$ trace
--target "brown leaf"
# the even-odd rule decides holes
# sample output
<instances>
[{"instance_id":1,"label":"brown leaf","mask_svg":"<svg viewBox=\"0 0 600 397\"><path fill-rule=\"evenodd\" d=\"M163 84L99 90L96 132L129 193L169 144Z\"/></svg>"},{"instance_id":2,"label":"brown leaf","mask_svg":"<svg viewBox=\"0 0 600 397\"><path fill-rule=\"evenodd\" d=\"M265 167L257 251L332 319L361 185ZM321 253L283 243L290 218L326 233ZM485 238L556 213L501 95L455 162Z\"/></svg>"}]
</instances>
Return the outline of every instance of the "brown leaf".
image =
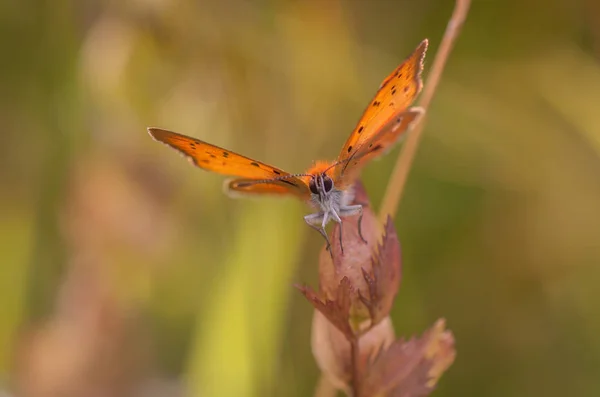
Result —
<instances>
[{"instance_id":1,"label":"brown leaf","mask_svg":"<svg viewBox=\"0 0 600 397\"><path fill-rule=\"evenodd\" d=\"M413 338L407 341L401 339L396 341L384 351L381 351L367 367L361 396L369 396L415 397L428 395L433 389L442 374L452 363L455 357L454 340L451 332L445 330L445 321L441 318L431 329L427 331L419 338Z\"/></svg>"},{"instance_id":2,"label":"brown leaf","mask_svg":"<svg viewBox=\"0 0 600 397\"><path fill-rule=\"evenodd\" d=\"M373 255L371 272L362 267L362 272L368 288L368 297L366 297L359 291L360 299L368 309L374 326L384 318L388 316L399 288L401 276L401 256L400 245L396 231L391 217L388 217L381 243L377 248L377 252Z\"/></svg>"},{"instance_id":3,"label":"brown leaf","mask_svg":"<svg viewBox=\"0 0 600 397\"><path fill-rule=\"evenodd\" d=\"M337 291L337 295L335 300L326 299L322 300L316 292L311 287L296 285L296 289L297 287L317 310L318 310L338 329L345 335L348 340L354 339L354 333L349 322L351 301L356 297L356 293L348 278L344 277L339 284Z\"/></svg>"}]
</instances>

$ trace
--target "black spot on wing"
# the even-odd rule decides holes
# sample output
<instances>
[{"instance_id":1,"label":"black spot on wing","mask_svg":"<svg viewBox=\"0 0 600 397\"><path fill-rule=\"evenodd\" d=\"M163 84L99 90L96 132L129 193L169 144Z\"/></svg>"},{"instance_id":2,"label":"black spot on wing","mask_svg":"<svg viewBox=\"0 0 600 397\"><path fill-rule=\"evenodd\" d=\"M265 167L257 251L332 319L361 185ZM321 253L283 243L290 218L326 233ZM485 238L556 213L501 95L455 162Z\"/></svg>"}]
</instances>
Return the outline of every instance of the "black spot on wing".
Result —
<instances>
[{"instance_id":1,"label":"black spot on wing","mask_svg":"<svg viewBox=\"0 0 600 397\"><path fill-rule=\"evenodd\" d=\"M223 151L223 156L224 158L228 158L229 157L229 153L225 151Z\"/></svg>"},{"instance_id":2,"label":"black spot on wing","mask_svg":"<svg viewBox=\"0 0 600 397\"><path fill-rule=\"evenodd\" d=\"M347 151L348 151L349 154L352 150L353 148L353 146L349 146Z\"/></svg>"},{"instance_id":3,"label":"black spot on wing","mask_svg":"<svg viewBox=\"0 0 600 397\"><path fill-rule=\"evenodd\" d=\"M281 179L283 180L279 180L282 182L292 186L297 187L297 184L296 184L291 181L285 179Z\"/></svg>"},{"instance_id":4,"label":"black spot on wing","mask_svg":"<svg viewBox=\"0 0 600 397\"><path fill-rule=\"evenodd\" d=\"M258 168L260 168L260 165L256 162L252 162L250 163L253 167L254 166Z\"/></svg>"},{"instance_id":5,"label":"black spot on wing","mask_svg":"<svg viewBox=\"0 0 600 397\"><path fill-rule=\"evenodd\" d=\"M379 107L381 103L380 101L374 101L372 106L375 107Z\"/></svg>"},{"instance_id":6,"label":"black spot on wing","mask_svg":"<svg viewBox=\"0 0 600 397\"><path fill-rule=\"evenodd\" d=\"M279 171L275 170L272 171L277 175L281 175L281 173Z\"/></svg>"},{"instance_id":7,"label":"black spot on wing","mask_svg":"<svg viewBox=\"0 0 600 397\"><path fill-rule=\"evenodd\" d=\"M361 132L362 134L362 132L364 128L365 127L361 125L358 130L359 135Z\"/></svg>"}]
</instances>

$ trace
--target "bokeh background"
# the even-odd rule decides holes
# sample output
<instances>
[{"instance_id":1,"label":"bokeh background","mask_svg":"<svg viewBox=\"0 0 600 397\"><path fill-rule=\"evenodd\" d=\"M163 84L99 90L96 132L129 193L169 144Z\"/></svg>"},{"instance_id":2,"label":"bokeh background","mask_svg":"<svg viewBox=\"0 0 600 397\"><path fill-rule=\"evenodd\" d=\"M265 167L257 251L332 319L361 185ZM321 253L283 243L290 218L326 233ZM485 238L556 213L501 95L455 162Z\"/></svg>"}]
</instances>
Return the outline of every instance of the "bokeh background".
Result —
<instances>
[{"instance_id":1,"label":"bokeh background","mask_svg":"<svg viewBox=\"0 0 600 397\"><path fill-rule=\"evenodd\" d=\"M292 199L233 200L221 194L222 177L195 169L174 152L150 140L145 127L157 126L198 137L297 173L316 160L334 158L382 79L426 37L431 40L427 62L430 66L454 3L446 0L396 1L191 1L187 0L73 1L6 1L0 5L1 52L0 119L3 123L0 156L0 385L7 394L22 396L311 396L320 375L310 352L311 307L292 286L295 282L317 285L317 256L323 240L301 220L308 208ZM403 245L403 281L392 317L399 335L420 334L442 316L456 336L457 361L442 378L435 396L600 396L600 3L595 0L475 0L430 110L425 134L395 222ZM399 149L367 168L362 177L374 206L378 206Z\"/></svg>"}]
</instances>

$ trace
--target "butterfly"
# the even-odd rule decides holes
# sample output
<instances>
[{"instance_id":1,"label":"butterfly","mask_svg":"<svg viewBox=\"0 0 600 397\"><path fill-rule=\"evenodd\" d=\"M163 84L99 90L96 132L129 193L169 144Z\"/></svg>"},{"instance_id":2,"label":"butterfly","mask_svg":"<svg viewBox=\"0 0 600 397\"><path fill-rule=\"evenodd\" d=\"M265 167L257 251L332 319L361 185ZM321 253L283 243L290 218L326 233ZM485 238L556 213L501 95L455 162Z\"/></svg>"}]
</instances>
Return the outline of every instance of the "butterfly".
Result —
<instances>
[{"instance_id":1,"label":"butterfly","mask_svg":"<svg viewBox=\"0 0 600 397\"><path fill-rule=\"evenodd\" d=\"M265 194L294 196L311 204L318 211L304 217L305 222L320 233L326 240L328 250L331 244L324 227L332 220L341 225L343 217L359 215L358 224L359 237L366 243L360 228L363 207L359 204L351 204L354 197L352 186L357 179L360 171L370 160L380 156L390 149L425 111L419 107L410 107L420 92L423 86L421 75L428 42L425 38L408 58L395 69L381 84L374 98L363 113L358 123L347 140L336 160L332 162L320 161L303 173L291 174L275 167L194 138L159 128L147 128L154 140L161 142L179 151L195 165L203 169L217 173L237 177L226 181L225 188L228 193L251 195L261 195ZM341 227L339 236L341 245L342 236Z\"/></svg>"}]
</instances>

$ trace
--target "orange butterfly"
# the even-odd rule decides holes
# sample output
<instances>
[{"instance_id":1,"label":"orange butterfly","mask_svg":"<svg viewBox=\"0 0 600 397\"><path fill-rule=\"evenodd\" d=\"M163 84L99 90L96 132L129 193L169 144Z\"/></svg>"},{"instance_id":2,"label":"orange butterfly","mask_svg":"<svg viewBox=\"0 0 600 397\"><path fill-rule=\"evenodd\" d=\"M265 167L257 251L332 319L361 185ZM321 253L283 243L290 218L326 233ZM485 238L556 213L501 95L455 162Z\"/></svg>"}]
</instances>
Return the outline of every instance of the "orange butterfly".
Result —
<instances>
[{"instance_id":1,"label":"orange butterfly","mask_svg":"<svg viewBox=\"0 0 600 397\"><path fill-rule=\"evenodd\" d=\"M354 196L351 188L363 166L370 160L381 155L395 144L401 135L408 130L416 119L423 113L423 109L418 107L410 107L422 88L421 74L428 42L425 38L413 53L382 82L375 97L364 112L357 125L343 147L336 161L332 162L318 162L303 174L290 174L277 168L194 138L157 128L148 128L149 134L155 139L179 151L197 166L206 170L239 178L226 181L227 192L240 192L250 194L266 194L293 195L312 204L319 211L304 217L307 224L322 234L330 248L330 243L324 227L332 220L341 224L341 217L359 215L359 234L364 241L360 229L360 223L362 216L362 208L360 204L350 205ZM340 228L340 244L342 236Z\"/></svg>"}]
</instances>

